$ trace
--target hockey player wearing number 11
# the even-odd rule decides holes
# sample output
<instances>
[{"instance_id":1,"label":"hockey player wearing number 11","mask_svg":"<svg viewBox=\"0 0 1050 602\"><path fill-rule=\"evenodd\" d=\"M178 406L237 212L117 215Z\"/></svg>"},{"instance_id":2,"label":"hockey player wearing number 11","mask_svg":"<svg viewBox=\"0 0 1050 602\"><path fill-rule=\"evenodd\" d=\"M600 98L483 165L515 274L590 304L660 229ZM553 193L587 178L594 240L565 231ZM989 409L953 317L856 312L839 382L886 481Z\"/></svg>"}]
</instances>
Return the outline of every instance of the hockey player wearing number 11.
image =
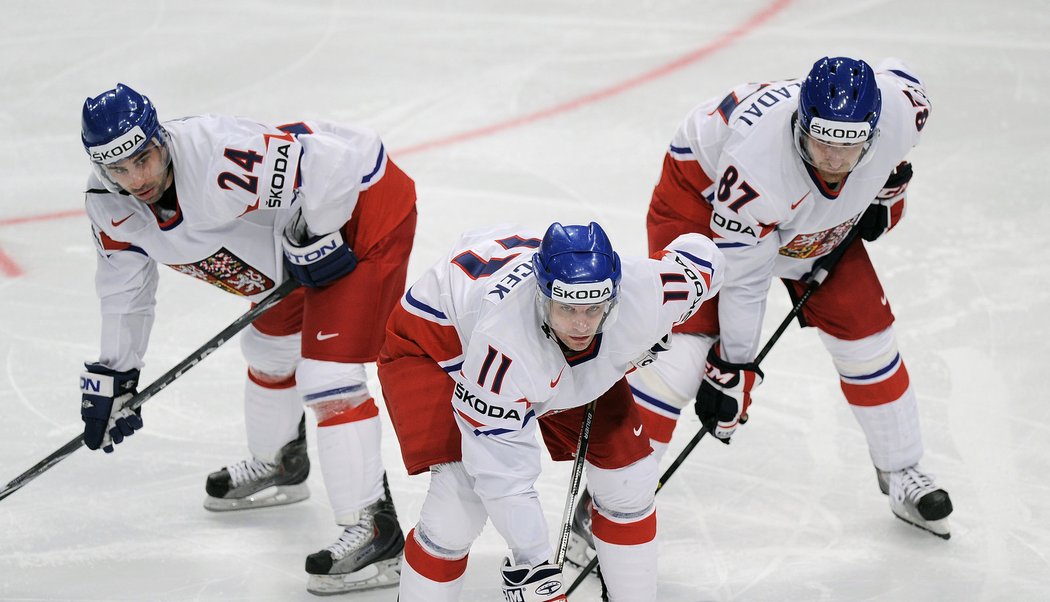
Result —
<instances>
[{"instance_id":1,"label":"hockey player wearing number 11","mask_svg":"<svg viewBox=\"0 0 1050 602\"><path fill-rule=\"evenodd\" d=\"M553 561L548 528L535 486L540 470L539 433L554 460L574 458L587 405L596 399L585 466L593 496L593 529L612 601L643 602L656 600L656 515L654 507L657 465L625 378L626 373L654 361L672 327L686 320L721 287L723 257L708 237L682 234L649 259L620 259L602 228L594 222L588 225L552 224L543 236L510 227L467 233L449 254L411 286L389 318L387 338L377 364L384 396L410 475L430 470L430 485L417 524L407 537L400 587L400 602L439 602L459 600L469 549L489 518L511 550L502 567L502 591L507 601L542 602L566 600L560 565Z\"/></svg>"},{"instance_id":2,"label":"hockey player wearing number 11","mask_svg":"<svg viewBox=\"0 0 1050 602\"><path fill-rule=\"evenodd\" d=\"M81 377L85 445L108 452L143 425L141 416L121 406L135 391L152 325L160 264L256 302L290 277L304 284L266 312L241 334L241 348L248 365L244 397L245 424L251 457L208 475L204 507L217 512L294 503L306 499L310 465L306 442L304 405L314 413L321 472L341 535L333 544L305 558L309 592L327 594L397 584L403 536L383 478L378 410L367 386L364 363L375 360L382 342L384 320L403 292L416 221L414 182L389 159L378 136L368 129L313 121L274 127L236 116L205 115L160 122L151 100L122 84L83 103L82 141L95 170L87 185L86 205L97 250L96 287L102 310L101 354Z\"/></svg>"}]
</instances>

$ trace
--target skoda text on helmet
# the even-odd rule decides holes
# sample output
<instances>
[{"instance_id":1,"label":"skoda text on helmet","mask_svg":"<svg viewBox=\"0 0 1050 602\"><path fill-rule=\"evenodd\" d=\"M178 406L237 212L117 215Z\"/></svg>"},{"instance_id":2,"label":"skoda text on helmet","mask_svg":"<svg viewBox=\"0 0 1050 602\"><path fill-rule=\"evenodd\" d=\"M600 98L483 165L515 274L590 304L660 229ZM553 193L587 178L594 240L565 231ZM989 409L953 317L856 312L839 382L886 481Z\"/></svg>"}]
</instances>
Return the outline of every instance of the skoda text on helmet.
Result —
<instances>
[{"instance_id":1,"label":"skoda text on helmet","mask_svg":"<svg viewBox=\"0 0 1050 602\"><path fill-rule=\"evenodd\" d=\"M865 61L844 57L823 58L816 62L801 85L797 118L795 125L795 142L802 159L819 169L808 146L808 142L815 141L828 147L864 148L850 169L854 169L862 163L878 136L878 123L882 108L881 95L872 69Z\"/></svg>"},{"instance_id":2,"label":"skoda text on helmet","mask_svg":"<svg viewBox=\"0 0 1050 602\"><path fill-rule=\"evenodd\" d=\"M129 158L146 149L151 141L166 152L164 133L160 126L154 106L148 98L125 85L118 83L116 87L95 97L85 99L82 111L82 143L100 178L107 188L115 192L121 189L111 179L104 168Z\"/></svg>"},{"instance_id":3,"label":"skoda text on helmet","mask_svg":"<svg viewBox=\"0 0 1050 602\"><path fill-rule=\"evenodd\" d=\"M82 115L82 142L92 162L110 164L129 157L134 154L148 141L158 135L159 127L156 112L150 100L129 87L118 83L115 89L85 100Z\"/></svg>"},{"instance_id":4,"label":"skoda text on helmet","mask_svg":"<svg viewBox=\"0 0 1050 602\"><path fill-rule=\"evenodd\" d=\"M556 221L547 230L536 253L532 259L537 282L543 295L552 300L568 304L594 304L614 300L618 293L621 274L620 260L602 227L593 221L588 226L576 225L564 226Z\"/></svg>"}]
</instances>

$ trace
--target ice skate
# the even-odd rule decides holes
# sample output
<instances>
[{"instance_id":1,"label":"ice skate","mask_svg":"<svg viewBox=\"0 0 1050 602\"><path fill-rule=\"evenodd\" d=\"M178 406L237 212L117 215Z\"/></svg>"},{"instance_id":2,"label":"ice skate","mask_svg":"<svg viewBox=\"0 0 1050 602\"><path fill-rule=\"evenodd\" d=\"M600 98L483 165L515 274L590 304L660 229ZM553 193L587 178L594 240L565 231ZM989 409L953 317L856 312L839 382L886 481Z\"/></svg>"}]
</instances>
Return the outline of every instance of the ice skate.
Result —
<instances>
[{"instance_id":1,"label":"ice skate","mask_svg":"<svg viewBox=\"0 0 1050 602\"><path fill-rule=\"evenodd\" d=\"M892 512L900 519L944 539L950 539L949 525L947 518L954 509L947 491L936 487L931 477L919 471L915 465L898 471L888 472L877 470L878 480L882 493L888 495Z\"/></svg>"},{"instance_id":2,"label":"ice skate","mask_svg":"<svg viewBox=\"0 0 1050 602\"><path fill-rule=\"evenodd\" d=\"M256 459L245 460L212 473L207 477L204 507L212 511L230 511L290 504L309 498L309 490L305 481L309 474L310 464L306 448L305 422L300 421L298 438L282 446L274 464Z\"/></svg>"},{"instance_id":3,"label":"ice skate","mask_svg":"<svg viewBox=\"0 0 1050 602\"><path fill-rule=\"evenodd\" d=\"M587 566L596 555L591 528L592 521L590 512L591 496L588 490L584 489L574 511L573 520L565 557L569 563L581 569Z\"/></svg>"},{"instance_id":4,"label":"ice skate","mask_svg":"<svg viewBox=\"0 0 1050 602\"><path fill-rule=\"evenodd\" d=\"M399 583L402 557L404 546L404 536L388 491L386 497L361 510L359 521L345 528L338 540L326 548L306 557L305 570L309 575L307 591L316 595L331 595L377 588L395 586Z\"/></svg>"}]
</instances>

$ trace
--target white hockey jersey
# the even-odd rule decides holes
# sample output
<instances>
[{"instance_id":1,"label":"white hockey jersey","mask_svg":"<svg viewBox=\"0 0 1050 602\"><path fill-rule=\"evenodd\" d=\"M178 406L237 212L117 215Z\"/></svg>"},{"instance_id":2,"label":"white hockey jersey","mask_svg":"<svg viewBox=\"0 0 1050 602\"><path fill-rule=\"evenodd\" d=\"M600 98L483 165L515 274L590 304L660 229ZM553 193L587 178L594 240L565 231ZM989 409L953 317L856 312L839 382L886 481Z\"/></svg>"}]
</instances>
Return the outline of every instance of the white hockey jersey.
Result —
<instances>
[{"instance_id":1,"label":"white hockey jersey","mask_svg":"<svg viewBox=\"0 0 1050 602\"><path fill-rule=\"evenodd\" d=\"M539 474L540 448L536 433L536 418L545 414L584 405L600 396L630 371L655 360L654 346L719 290L723 276L723 257L708 237L687 233L673 241L659 259L622 258L622 278L617 307L589 348L567 357L555 340L546 334L537 307L538 295L531 260L541 239L536 233L518 229L500 228L467 234L447 257L430 269L406 292L401 307L426 321L456 328L460 345L438 360L456 383L451 403L462 434L463 461L497 528L507 537L511 522L535 513L513 511L519 494L527 496Z\"/></svg>"},{"instance_id":2,"label":"white hockey jersey","mask_svg":"<svg viewBox=\"0 0 1050 602\"><path fill-rule=\"evenodd\" d=\"M704 193L714 210L711 225L718 247L724 251L731 278L725 283L718 303L722 353L728 361L745 362L753 359L758 346L767 295L772 277L802 279L813 269L814 261L830 252L846 235L878 193L892 171L917 142L931 108L922 82L899 61L889 59L879 64L876 77L882 96L882 113L878 123L879 135L866 160L835 190L829 189L800 157L794 145L792 119L797 107L801 79L742 85L693 109L670 144L670 157L680 161L697 161L705 175L714 183Z\"/></svg>"},{"instance_id":3,"label":"white hockey jersey","mask_svg":"<svg viewBox=\"0 0 1050 602\"><path fill-rule=\"evenodd\" d=\"M378 135L370 130L322 122L301 122L276 128L241 117L205 115L163 122L173 167L177 204L174 214L163 213L127 194L110 193L94 175L87 182L86 205L98 252L96 287L102 311L101 362L117 371L141 367L152 323L158 275L156 264L163 264L255 302L285 279L281 243L283 227L300 208L312 233L321 234L337 231L350 219L360 193L382 178L387 158Z\"/></svg>"}]
</instances>

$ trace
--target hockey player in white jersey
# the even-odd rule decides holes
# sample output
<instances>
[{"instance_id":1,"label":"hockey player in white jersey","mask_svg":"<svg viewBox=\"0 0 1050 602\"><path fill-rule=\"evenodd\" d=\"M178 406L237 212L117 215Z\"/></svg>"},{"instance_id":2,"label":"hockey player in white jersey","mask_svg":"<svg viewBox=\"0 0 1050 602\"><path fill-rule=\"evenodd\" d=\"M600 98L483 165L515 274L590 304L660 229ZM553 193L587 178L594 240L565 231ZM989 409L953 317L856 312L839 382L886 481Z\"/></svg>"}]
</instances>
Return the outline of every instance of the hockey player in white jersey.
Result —
<instances>
[{"instance_id":1,"label":"hockey player in white jersey","mask_svg":"<svg viewBox=\"0 0 1050 602\"><path fill-rule=\"evenodd\" d=\"M639 602L656 600L656 463L624 375L655 360L673 326L683 322L720 289L723 257L708 238L693 233L679 236L650 259L620 259L599 224L565 226L554 222L541 239L520 229L502 228L466 234L452 252L411 286L391 315L378 367L381 384L409 474L431 471L431 481L418 523L408 536L400 586L401 602L458 601L470 546L489 518L511 548L502 568L504 598L515 601L542 602L566 599L559 565L552 562L552 545L535 486L540 470L539 431L553 460L574 458L586 403L597 400L584 467L594 496L594 532L612 600Z\"/></svg>"},{"instance_id":2,"label":"hockey player in white jersey","mask_svg":"<svg viewBox=\"0 0 1050 602\"><path fill-rule=\"evenodd\" d=\"M367 387L364 363L375 360L382 342L386 317L403 292L416 221L414 182L389 159L378 136L371 130L322 122L301 122L275 127L238 117L206 115L160 122L150 100L124 84L84 102L81 139L94 167L85 197L98 253L96 283L102 314L101 354L82 376L84 439L88 448L109 451L143 425L140 415L120 407L135 389L153 322L159 265L164 265L256 302L290 276L304 284L253 323L242 335L241 346L248 365L244 402L249 458L208 475L204 507L215 512L292 503L308 497L304 403L316 416L318 454L327 493L342 533L336 542L306 558L309 591L324 594L396 584L403 541L381 463L379 411Z\"/></svg>"},{"instance_id":3,"label":"hockey player in white jersey","mask_svg":"<svg viewBox=\"0 0 1050 602\"><path fill-rule=\"evenodd\" d=\"M819 59L805 78L741 85L694 108L673 138L651 200L647 222L650 249L658 249L683 231L707 232L726 255L728 277L717 299L675 330L672 348L656 365L629 378L657 452L665 451L681 409L695 397L695 410L713 435L726 443L746 418L753 389L763 381L762 373L754 364L771 280L781 278L794 300L803 293L807 276L857 227L859 236L850 240L837 266L802 308L802 324L815 327L839 374L842 392L864 433L880 487L896 517L948 539L951 498L918 465L923 453L916 396L897 346L891 309L862 241L873 242L901 219L912 168L904 156L917 144L932 109L921 79L899 60L887 59L874 70L862 60L839 57ZM574 563L587 558L575 552Z\"/></svg>"}]
</instances>

